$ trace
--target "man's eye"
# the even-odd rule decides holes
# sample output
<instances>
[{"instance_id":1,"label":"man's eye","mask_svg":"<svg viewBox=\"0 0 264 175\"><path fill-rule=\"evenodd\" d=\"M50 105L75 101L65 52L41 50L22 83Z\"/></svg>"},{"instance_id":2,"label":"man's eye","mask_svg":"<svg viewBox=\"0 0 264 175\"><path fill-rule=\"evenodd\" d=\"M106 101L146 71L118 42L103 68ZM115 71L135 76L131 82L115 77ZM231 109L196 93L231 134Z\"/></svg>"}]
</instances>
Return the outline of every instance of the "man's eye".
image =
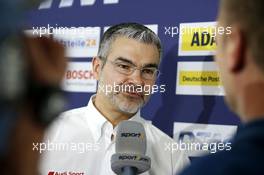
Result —
<instances>
[{"instance_id":1,"label":"man's eye","mask_svg":"<svg viewBox=\"0 0 264 175\"><path fill-rule=\"evenodd\" d=\"M123 64L117 64L118 67L122 69L126 69L126 70L130 69L130 66Z\"/></svg>"},{"instance_id":2,"label":"man's eye","mask_svg":"<svg viewBox=\"0 0 264 175\"><path fill-rule=\"evenodd\" d=\"M142 73L148 74L152 74L151 75L155 73L155 70L153 69L144 69L143 68Z\"/></svg>"}]
</instances>

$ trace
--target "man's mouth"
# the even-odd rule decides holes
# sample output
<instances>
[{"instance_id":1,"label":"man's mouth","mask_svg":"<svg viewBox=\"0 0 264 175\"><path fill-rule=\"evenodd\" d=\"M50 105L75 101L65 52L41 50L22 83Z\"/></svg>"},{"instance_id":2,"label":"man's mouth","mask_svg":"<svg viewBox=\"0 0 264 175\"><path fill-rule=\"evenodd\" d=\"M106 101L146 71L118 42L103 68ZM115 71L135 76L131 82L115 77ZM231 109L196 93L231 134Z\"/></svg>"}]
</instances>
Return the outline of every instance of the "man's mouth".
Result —
<instances>
[{"instance_id":1,"label":"man's mouth","mask_svg":"<svg viewBox=\"0 0 264 175\"><path fill-rule=\"evenodd\" d=\"M133 92L129 92L127 91L122 93L124 94L131 97L138 98L143 98L144 95L141 93Z\"/></svg>"}]
</instances>

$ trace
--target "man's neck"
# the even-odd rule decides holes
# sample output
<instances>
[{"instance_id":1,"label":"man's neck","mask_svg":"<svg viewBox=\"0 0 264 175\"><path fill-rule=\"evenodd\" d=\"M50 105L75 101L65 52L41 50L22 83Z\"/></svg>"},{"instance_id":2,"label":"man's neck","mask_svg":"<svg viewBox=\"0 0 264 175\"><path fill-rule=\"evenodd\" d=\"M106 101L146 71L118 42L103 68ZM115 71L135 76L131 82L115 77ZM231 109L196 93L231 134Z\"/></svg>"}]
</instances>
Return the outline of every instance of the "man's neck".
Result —
<instances>
[{"instance_id":1,"label":"man's neck","mask_svg":"<svg viewBox=\"0 0 264 175\"><path fill-rule=\"evenodd\" d=\"M96 95L93 100L94 105L101 114L113 125L114 128L120 122L124 120L127 120L131 118L134 114L129 114L123 113L117 110L111 105L109 103L108 99L107 99L101 95L96 94Z\"/></svg>"},{"instance_id":2,"label":"man's neck","mask_svg":"<svg viewBox=\"0 0 264 175\"><path fill-rule=\"evenodd\" d=\"M243 121L246 122L250 122L255 120L264 119L264 83L254 83L256 84L249 85L245 88L239 100L240 107L239 112L242 116L241 116Z\"/></svg>"}]
</instances>

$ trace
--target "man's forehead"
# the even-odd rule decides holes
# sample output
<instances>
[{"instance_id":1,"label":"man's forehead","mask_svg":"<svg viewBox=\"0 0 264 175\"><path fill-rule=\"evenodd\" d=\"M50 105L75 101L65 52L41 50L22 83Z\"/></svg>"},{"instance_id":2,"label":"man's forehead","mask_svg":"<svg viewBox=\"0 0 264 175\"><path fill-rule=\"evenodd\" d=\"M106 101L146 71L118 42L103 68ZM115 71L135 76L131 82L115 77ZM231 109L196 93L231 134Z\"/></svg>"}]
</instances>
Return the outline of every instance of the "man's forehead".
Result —
<instances>
[{"instance_id":1,"label":"man's forehead","mask_svg":"<svg viewBox=\"0 0 264 175\"><path fill-rule=\"evenodd\" d=\"M123 37L119 37L111 44L111 48L109 54L110 57L114 57L111 59L123 58L127 60L129 60L133 62L139 62L142 64L158 64L159 62L159 52L156 45L152 44L146 44L141 42L134 39L127 38Z\"/></svg>"},{"instance_id":2,"label":"man's forehead","mask_svg":"<svg viewBox=\"0 0 264 175\"><path fill-rule=\"evenodd\" d=\"M158 49L156 45L153 43L147 43L142 40L135 38L131 38L124 36L117 36L113 41L111 44L111 45L120 44L127 44L125 43L129 44L134 43L132 44L146 45L150 46L155 47Z\"/></svg>"}]
</instances>

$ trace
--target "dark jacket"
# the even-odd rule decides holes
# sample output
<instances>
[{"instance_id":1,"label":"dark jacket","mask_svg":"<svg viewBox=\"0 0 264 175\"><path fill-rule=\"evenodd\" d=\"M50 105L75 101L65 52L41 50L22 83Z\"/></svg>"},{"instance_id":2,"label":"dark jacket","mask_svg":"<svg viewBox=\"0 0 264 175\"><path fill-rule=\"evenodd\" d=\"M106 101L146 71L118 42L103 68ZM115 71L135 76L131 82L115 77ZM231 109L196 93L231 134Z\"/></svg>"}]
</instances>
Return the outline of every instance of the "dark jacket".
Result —
<instances>
[{"instance_id":1,"label":"dark jacket","mask_svg":"<svg viewBox=\"0 0 264 175\"><path fill-rule=\"evenodd\" d=\"M229 151L223 151L200 158L193 162L190 167L189 167L182 172L181 175L264 175L264 120L261 120L253 122L240 126L235 137L232 142L232 149Z\"/></svg>"}]
</instances>

